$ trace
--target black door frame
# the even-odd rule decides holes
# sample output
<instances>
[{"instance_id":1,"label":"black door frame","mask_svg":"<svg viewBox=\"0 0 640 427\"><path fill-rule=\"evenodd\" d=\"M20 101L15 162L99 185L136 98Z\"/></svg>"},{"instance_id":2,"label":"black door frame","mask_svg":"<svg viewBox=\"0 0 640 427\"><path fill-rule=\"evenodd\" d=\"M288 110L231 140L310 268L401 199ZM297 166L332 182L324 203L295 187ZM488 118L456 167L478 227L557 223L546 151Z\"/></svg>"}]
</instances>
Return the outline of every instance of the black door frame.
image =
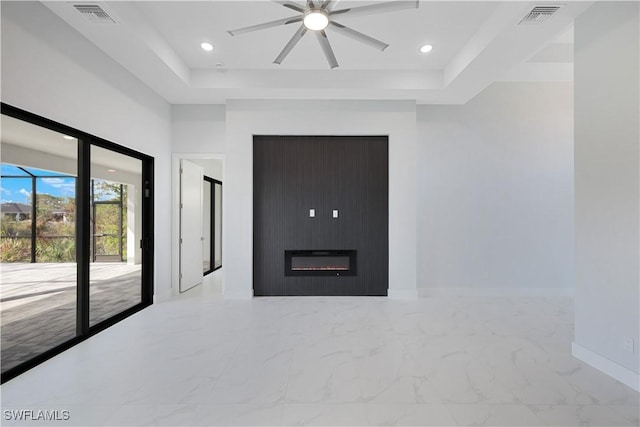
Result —
<instances>
[{"instance_id":1,"label":"black door frame","mask_svg":"<svg viewBox=\"0 0 640 427\"><path fill-rule=\"evenodd\" d=\"M76 253L77 275L76 330L75 337L40 354L2 373L0 383L4 383L113 325L147 307L153 303L154 239L154 158L126 147L10 105L3 102L0 105L0 113L38 126L76 138L78 142L78 165L76 183ZM142 210L143 223L140 244L142 252L141 302L90 327L89 320L89 285L90 241L91 226L90 222L91 208L91 167L90 152L92 146L99 147L138 159L142 162L142 181L143 185Z\"/></svg>"},{"instance_id":2,"label":"black door frame","mask_svg":"<svg viewBox=\"0 0 640 427\"><path fill-rule=\"evenodd\" d=\"M202 274L205 276L221 268L222 268L222 263L218 266L215 265L215 245L216 241L215 224L215 211L216 207L215 192L215 186L219 185L222 193L222 188L223 184L222 181L215 179L205 175L203 176L203 180L210 183L210 197L211 203L210 210L211 208L210 221L210 268Z\"/></svg>"}]
</instances>

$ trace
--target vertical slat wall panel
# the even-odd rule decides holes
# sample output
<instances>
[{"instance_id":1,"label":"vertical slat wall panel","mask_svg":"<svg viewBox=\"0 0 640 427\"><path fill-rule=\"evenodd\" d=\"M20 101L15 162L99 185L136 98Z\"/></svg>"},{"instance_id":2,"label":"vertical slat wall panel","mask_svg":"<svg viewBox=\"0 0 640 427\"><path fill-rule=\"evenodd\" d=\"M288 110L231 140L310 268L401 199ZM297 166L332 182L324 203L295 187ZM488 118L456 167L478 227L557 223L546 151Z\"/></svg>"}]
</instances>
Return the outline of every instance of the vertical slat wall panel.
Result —
<instances>
[{"instance_id":1,"label":"vertical slat wall panel","mask_svg":"<svg viewBox=\"0 0 640 427\"><path fill-rule=\"evenodd\" d=\"M388 287L388 138L384 136L348 137L327 136L254 136L254 295L259 296L296 295L358 295L386 296ZM358 270L356 276L327 277L284 276L284 250L345 250L354 249L358 251ZM339 209L339 219L332 219L332 209ZM316 209L316 218L309 218L309 209Z\"/></svg>"}]
</instances>

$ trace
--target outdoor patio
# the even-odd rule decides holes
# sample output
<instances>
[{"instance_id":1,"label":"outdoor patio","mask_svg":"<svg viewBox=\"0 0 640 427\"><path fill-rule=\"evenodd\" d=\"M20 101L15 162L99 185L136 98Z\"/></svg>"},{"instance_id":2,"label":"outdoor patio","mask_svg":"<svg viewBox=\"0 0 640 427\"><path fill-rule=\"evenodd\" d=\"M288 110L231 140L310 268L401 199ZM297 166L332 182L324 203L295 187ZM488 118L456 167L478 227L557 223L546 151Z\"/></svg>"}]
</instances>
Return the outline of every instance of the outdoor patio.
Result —
<instances>
[{"instance_id":1,"label":"outdoor patio","mask_svg":"<svg viewBox=\"0 0 640 427\"><path fill-rule=\"evenodd\" d=\"M9 369L75 336L76 318L76 263L1 263L0 268L0 289L1 345L2 371ZM90 264L90 324L93 325L140 302L141 298L141 266L122 263L106 262Z\"/></svg>"}]
</instances>

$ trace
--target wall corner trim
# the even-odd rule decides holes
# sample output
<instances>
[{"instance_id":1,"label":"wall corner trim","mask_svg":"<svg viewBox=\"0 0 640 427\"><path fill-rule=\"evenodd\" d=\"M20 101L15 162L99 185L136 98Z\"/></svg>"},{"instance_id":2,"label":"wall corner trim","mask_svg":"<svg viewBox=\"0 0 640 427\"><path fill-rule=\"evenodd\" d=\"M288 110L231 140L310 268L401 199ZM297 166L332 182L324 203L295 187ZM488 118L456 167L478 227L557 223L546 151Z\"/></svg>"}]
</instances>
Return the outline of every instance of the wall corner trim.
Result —
<instances>
[{"instance_id":1,"label":"wall corner trim","mask_svg":"<svg viewBox=\"0 0 640 427\"><path fill-rule=\"evenodd\" d=\"M388 288L388 298L392 299L396 299L413 300L418 299L418 293L417 289L394 289Z\"/></svg>"},{"instance_id":2,"label":"wall corner trim","mask_svg":"<svg viewBox=\"0 0 640 427\"><path fill-rule=\"evenodd\" d=\"M574 342L572 344L572 355L579 360L587 364L637 391L640 391L640 374L618 364Z\"/></svg>"}]
</instances>

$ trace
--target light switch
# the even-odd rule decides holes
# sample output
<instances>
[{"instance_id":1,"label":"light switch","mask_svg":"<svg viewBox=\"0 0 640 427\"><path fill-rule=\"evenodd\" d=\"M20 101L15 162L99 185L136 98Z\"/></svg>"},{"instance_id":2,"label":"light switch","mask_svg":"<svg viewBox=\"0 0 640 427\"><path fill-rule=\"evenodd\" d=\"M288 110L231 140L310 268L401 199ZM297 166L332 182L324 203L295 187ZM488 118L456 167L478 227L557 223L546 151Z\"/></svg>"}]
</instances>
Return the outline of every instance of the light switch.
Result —
<instances>
[{"instance_id":1,"label":"light switch","mask_svg":"<svg viewBox=\"0 0 640 427\"><path fill-rule=\"evenodd\" d=\"M309 217L314 218L315 216L315 209L310 209L309 212Z\"/></svg>"},{"instance_id":2,"label":"light switch","mask_svg":"<svg viewBox=\"0 0 640 427\"><path fill-rule=\"evenodd\" d=\"M335 209L333 211L333 218L338 218L338 211L339 210Z\"/></svg>"}]
</instances>

